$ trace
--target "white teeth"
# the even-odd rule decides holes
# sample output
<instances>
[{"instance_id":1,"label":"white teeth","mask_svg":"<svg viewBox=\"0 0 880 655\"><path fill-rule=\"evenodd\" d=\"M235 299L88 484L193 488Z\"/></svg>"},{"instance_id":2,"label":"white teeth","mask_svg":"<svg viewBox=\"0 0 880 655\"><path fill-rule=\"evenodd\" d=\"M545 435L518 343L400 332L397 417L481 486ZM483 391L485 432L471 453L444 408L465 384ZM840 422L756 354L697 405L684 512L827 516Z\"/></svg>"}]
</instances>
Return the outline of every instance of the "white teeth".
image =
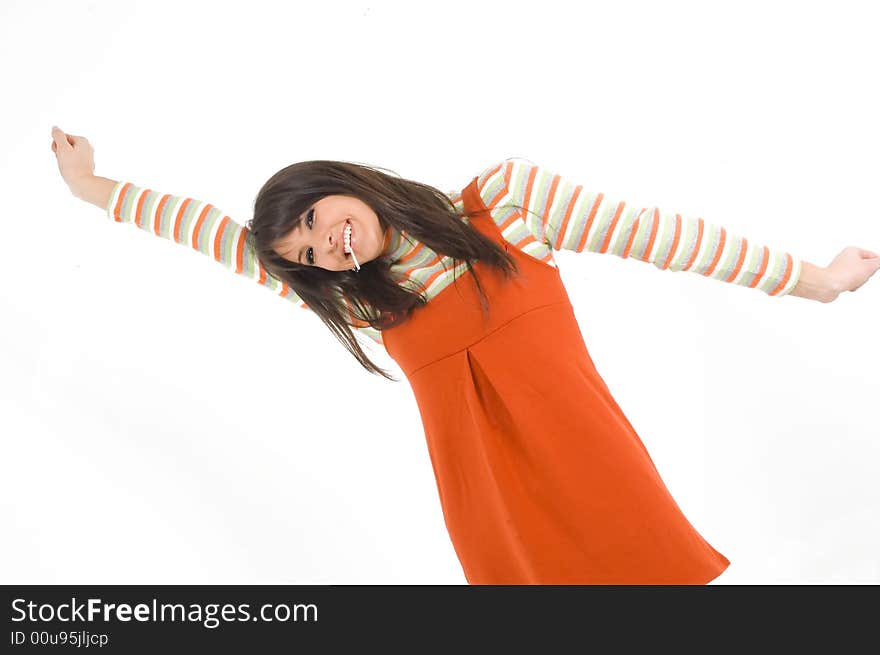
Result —
<instances>
[{"instance_id":1,"label":"white teeth","mask_svg":"<svg viewBox=\"0 0 880 655\"><path fill-rule=\"evenodd\" d=\"M351 246L351 238L352 228L347 222L343 232L344 252L351 254L353 260L355 265L355 270L359 270L360 266L354 253Z\"/></svg>"}]
</instances>

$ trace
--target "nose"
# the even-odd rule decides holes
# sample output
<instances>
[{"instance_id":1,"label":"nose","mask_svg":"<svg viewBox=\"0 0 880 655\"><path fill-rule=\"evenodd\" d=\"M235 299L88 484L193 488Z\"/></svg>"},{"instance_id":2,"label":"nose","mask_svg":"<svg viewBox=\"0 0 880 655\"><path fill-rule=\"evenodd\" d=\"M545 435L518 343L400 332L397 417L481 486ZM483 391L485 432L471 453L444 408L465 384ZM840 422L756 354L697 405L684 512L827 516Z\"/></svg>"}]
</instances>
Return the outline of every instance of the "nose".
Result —
<instances>
[{"instance_id":1,"label":"nose","mask_svg":"<svg viewBox=\"0 0 880 655\"><path fill-rule=\"evenodd\" d=\"M329 228L328 233L325 239L328 254L341 253L341 229L339 235L335 234L333 228Z\"/></svg>"}]
</instances>

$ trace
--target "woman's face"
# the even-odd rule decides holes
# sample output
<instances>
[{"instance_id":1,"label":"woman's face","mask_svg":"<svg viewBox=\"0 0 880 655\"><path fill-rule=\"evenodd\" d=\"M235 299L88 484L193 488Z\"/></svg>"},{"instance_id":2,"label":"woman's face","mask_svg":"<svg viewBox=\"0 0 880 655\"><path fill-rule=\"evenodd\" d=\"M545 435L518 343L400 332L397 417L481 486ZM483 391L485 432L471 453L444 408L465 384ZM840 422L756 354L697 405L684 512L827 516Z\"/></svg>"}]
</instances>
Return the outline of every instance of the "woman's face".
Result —
<instances>
[{"instance_id":1,"label":"woman's face","mask_svg":"<svg viewBox=\"0 0 880 655\"><path fill-rule=\"evenodd\" d=\"M297 227L275 242L272 247L281 256L290 261L334 271L355 269L354 259L344 246L343 233L348 224L351 228L351 246L359 266L380 256L384 245L385 235L376 214L366 203L352 196L330 195L324 197L305 210Z\"/></svg>"}]
</instances>

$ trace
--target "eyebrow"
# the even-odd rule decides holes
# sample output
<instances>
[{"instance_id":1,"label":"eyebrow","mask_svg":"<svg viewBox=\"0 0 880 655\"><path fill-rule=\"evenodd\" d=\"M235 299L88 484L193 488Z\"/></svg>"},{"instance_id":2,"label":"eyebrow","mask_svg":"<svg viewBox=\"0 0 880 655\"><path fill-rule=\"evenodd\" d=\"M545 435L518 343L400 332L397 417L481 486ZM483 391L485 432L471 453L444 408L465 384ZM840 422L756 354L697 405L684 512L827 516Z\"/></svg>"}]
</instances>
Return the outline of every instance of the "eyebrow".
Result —
<instances>
[{"instance_id":1,"label":"eyebrow","mask_svg":"<svg viewBox=\"0 0 880 655\"><path fill-rule=\"evenodd\" d=\"M304 211L300 214L298 223L295 229L301 232L305 232L304 223L305 225L306 216L310 210L314 210L314 203L304 209ZM303 262L302 257L303 253L307 248L303 247L305 248L301 248L298 254L298 262L303 265L310 266L312 265L307 262Z\"/></svg>"},{"instance_id":2,"label":"eyebrow","mask_svg":"<svg viewBox=\"0 0 880 655\"><path fill-rule=\"evenodd\" d=\"M294 229L293 232L301 231L301 228L303 224L304 218L304 214L308 212L308 207L305 211L300 214L299 219L297 225ZM297 254L297 262L303 265L302 258L303 248L300 248Z\"/></svg>"}]
</instances>

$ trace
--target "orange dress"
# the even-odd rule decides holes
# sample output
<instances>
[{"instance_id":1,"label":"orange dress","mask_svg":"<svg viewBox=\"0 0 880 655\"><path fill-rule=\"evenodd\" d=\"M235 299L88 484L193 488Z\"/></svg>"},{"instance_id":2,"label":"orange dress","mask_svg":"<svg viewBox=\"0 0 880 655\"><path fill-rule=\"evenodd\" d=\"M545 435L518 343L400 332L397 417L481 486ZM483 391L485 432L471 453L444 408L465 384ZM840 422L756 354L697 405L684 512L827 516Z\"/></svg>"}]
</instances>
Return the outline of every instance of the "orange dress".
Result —
<instances>
[{"instance_id":1,"label":"orange dress","mask_svg":"<svg viewBox=\"0 0 880 655\"><path fill-rule=\"evenodd\" d=\"M484 320L473 276L467 273L415 311L406 322L382 332L385 348L407 376L418 404L447 529L469 584L704 584L723 573L730 561L701 537L672 498L647 451L597 371L589 355L558 269L524 253L504 239L479 195L476 178L462 191L465 208L481 212L471 217L471 225L506 249L517 262L520 274L511 280L478 260L475 265L489 305L488 318Z\"/></svg>"}]
</instances>

